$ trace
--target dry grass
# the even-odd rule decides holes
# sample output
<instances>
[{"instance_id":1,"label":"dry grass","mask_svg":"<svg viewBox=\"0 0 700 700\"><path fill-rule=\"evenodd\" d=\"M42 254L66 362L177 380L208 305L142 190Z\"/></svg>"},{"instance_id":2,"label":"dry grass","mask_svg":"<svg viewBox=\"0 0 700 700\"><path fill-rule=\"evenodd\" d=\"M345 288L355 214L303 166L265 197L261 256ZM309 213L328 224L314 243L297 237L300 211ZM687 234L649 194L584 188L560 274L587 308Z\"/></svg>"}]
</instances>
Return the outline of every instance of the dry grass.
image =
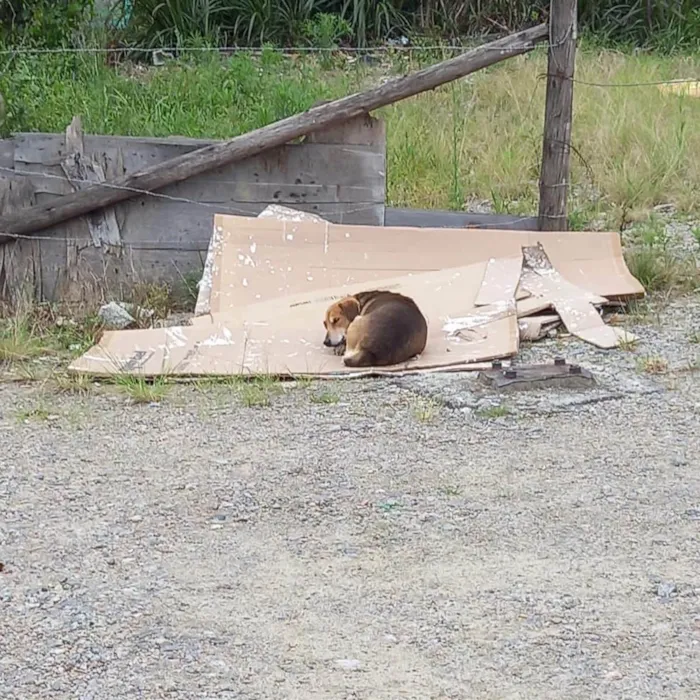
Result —
<instances>
[{"instance_id":1,"label":"dry grass","mask_svg":"<svg viewBox=\"0 0 700 700\"><path fill-rule=\"evenodd\" d=\"M536 212L544 104L546 61L543 51L516 58L442 89L383 110L388 121L389 193L393 205L443 208L450 205L456 188L463 198L489 199L497 211L516 213ZM655 86L604 88L576 83L574 103L571 212L585 224L604 211L619 219L624 211L635 216L660 203L673 202L682 213L700 210L697 193L700 186L700 130L692 126L700 122L700 99L665 94ZM577 57L577 80L598 83L641 83L699 75L700 56L668 58L646 55L637 56L609 51L580 50Z\"/></svg>"},{"instance_id":2,"label":"dry grass","mask_svg":"<svg viewBox=\"0 0 700 700\"><path fill-rule=\"evenodd\" d=\"M647 374L658 375L667 373L669 368L669 364L666 358L659 356L647 356L640 359L638 365L639 371Z\"/></svg>"},{"instance_id":3,"label":"dry grass","mask_svg":"<svg viewBox=\"0 0 700 700\"><path fill-rule=\"evenodd\" d=\"M45 341L34 324L28 318L22 317L0 320L0 362L23 362L39 356L46 353L49 349Z\"/></svg>"}]
</instances>

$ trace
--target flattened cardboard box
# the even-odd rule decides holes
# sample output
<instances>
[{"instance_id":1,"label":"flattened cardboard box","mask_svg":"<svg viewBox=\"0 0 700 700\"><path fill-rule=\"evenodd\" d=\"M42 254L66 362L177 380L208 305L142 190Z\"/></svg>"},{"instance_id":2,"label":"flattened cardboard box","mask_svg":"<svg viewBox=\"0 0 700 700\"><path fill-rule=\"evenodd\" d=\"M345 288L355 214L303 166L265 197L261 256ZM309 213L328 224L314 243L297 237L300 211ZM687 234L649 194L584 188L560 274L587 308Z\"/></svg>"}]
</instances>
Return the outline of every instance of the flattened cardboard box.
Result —
<instances>
[{"instance_id":1,"label":"flattened cardboard box","mask_svg":"<svg viewBox=\"0 0 700 700\"><path fill-rule=\"evenodd\" d=\"M344 294L372 287L392 288L414 296L429 322L429 341L423 356L402 366L384 369L381 373L477 366L472 364L517 353L518 333L515 298L524 298L519 286L523 247L540 243L562 277L592 295L619 297L643 295L644 290L626 269L617 233L553 233L335 225L308 215L289 217L283 213L259 218L218 215L196 309L201 313L192 326L106 333L100 343L72 364L70 370L102 374L126 372L148 375L245 374L251 373L329 375L367 372L347 369L322 343L322 319L327 305Z\"/></svg>"},{"instance_id":2,"label":"flattened cardboard box","mask_svg":"<svg viewBox=\"0 0 700 700\"><path fill-rule=\"evenodd\" d=\"M72 364L71 370L98 374L135 373L147 375L204 375L257 374L322 376L326 375L367 374L366 370L346 369L341 358L321 344L325 333L322 322L327 305L347 293L360 291L363 287L356 285L350 288L332 288L288 296L239 308L229 312L202 317L196 325L144 330L106 332L100 343ZM378 281L380 287L405 293L416 300L428 320L429 336L425 353L407 363L382 370L403 372L449 367L510 356L517 352L519 333L514 299L476 308L473 301L479 291L486 264L481 264ZM512 268L516 276L509 283L514 290L520 269ZM459 318L459 328L450 328L451 317Z\"/></svg>"},{"instance_id":3,"label":"flattened cardboard box","mask_svg":"<svg viewBox=\"0 0 700 700\"><path fill-rule=\"evenodd\" d=\"M522 259L522 248L541 244L555 269L570 283L595 295L606 297L642 296L645 290L629 272L624 261L619 234L615 232L541 232L471 229L441 229L342 225L298 215L293 221L280 217L259 218L215 215L210 269L205 274L199 308L205 308L208 293L208 313L214 314L299 292L364 283L411 274L465 266L499 258Z\"/></svg>"}]
</instances>

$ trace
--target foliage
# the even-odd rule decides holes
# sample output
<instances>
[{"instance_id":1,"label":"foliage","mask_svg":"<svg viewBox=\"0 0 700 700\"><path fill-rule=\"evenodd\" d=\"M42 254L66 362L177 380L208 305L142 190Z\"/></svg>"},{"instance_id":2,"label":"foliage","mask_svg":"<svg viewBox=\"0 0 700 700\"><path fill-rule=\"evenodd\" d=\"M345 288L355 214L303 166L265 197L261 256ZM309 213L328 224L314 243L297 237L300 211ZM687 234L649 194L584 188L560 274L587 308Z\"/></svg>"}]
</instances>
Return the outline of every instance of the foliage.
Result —
<instances>
[{"instance_id":1,"label":"foliage","mask_svg":"<svg viewBox=\"0 0 700 700\"><path fill-rule=\"evenodd\" d=\"M550 0L112 0L112 15L127 19L125 36L130 43L151 47L188 45L202 42L213 45L292 45L313 38L322 48L324 43L335 43L346 36L359 47L400 34L428 34L451 39L497 32L511 32L547 19ZM661 48L666 51L700 48L700 10L697 0L579 0L579 20L582 33L594 35L599 43ZM0 37L8 42L47 46L59 46L68 42L88 19L94 16L93 0L1 0L0 5ZM344 24L334 25L331 16Z\"/></svg>"},{"instance_id":2,"label":"foliage","mask_svg":"<svg viewBox=\"0 0 700 700\"><path fill-rule=\"evenodd\" d=\"M0 39L7 43L20 43L24 45L54 48L70 44L77 34L93 16L95 0L1 0L0 5Z\"/></svg>"}]
</instances>

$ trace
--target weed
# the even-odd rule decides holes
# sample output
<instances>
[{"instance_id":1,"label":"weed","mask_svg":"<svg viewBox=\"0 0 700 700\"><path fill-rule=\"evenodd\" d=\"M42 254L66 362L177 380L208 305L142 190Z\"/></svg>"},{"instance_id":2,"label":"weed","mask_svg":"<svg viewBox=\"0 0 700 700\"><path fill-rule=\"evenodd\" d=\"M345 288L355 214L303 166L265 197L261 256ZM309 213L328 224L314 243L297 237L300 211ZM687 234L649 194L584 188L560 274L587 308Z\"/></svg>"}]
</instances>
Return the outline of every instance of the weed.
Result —
<instances>
[{"instance_id":1,"label":"weed","mask_svg":"<svg viewBox=\"0 0 700 700\"><path fill-rule=\"evenodd\" d=\"M261 375L248 380L240 381L238 385L238 392L243 405L247 407L258 407L269 406L273 395L277 394L281 389L279 382L276 377L265 375Z\"/></svg>"},{"instance_id":2,"label":"weed","mask_svg":"<svg viewBox=\"0 0 700 700\"><path fill-rule=\"evenodd\" d=\"M42 422L51 420L57 417L56 414L51 412L48 407L40 404L31 408L21 409L16 412L16 417L19 422L24 422L35 421Z\"/></svg>"},{"instance_id":3,"label":"weed","mask_svg":"<svg viewBox=\"0 0 700 700\"><path fill-rule=\"evenodd\" d=\"M340 398L338 394L332 391L327 389L322 390L311 394L310 399L312 403L321 404L337 404Z\"/></svg>"},{"instance_id":4,"label":"weed","mask_svg":"<svg viewBox=\"0 0 700 700\"><path fill-rule=\"evenodd\" d=\"M454 485L446 485L441 488L443 494L449 497L456 497L461 496L462 492L461 487Z\"/></svg>"},{"instance_id":5,"label":"weed","mask_svg":"<svg viewBox=\"0 0 700 700\"><path fill-rule=\"evenodd\" d=\"M651 246L641 246L625 250L625 259L630 272L643 285L647 292L672 291L693 291L700 285L700 273L693 260L686 259L680 260L664 250Z\"/></svg>"},{"instance_id":6,"label":"weed","mask_svg":"<svg viewBox=\"0 0 700 700\"><path fill-rule=\"evenodd\" d=\"M414 401L412 408L412 412L417 421L424 423L430 423L435 419L438 413L440 405L436 400L421 398Z\"/></svg>"},{"instance_id":7,"label":"weed","mask_svg":"<svg viewBox=\"0 0 700 700\"><path fill-rule=\"evenodd\" d=\"M97 343L104 327L100 318L96 315L89 315L79 320L69 319L58 317L53 324L44 328L43 334L54 349L66 352L72 356L80 355Z\"/></svg>"},{"instance_id":8,"label":"weed","mask_svg":"<svg viewBox=\"0 0 700 700\"><path fill-rule=\"evenodd\" d=\"M26 318L21 317L0 321L0 362L10 362L25 361L45 354L49 349L43 340L38 334L33 324Z\"/></svg>"},{"instance_id":9,"label":"weed","mask_svg":"<svg viewBox=\"0 0 700 700\"><path fill-rule=\"evenodd\" d=\"M510 409L504 404L480 409L475 412L477 417L487 419L495 419L507 416L511 413Z\"/></svg>"},{"instance_id":10,"label":"weed","mask_svg":"<svg viewBox=\"0 0 700 700\"><path fill-rule=\"evenodd\" d=\"M693 344L700 344L700 330L695 330L689 334L688 341L689 342Z\"/></svg>"},{"instance_id":11,"label":"weed","mask_svg":"<svg viewBox=\"0 0 700 700\"><path fill-rule=\"evenodd\" d=\"M657 375L664 374L668 371L669 365L668 360L660 356L646 356L638 360L638 368L642 373Z\"/></svg>"},{"instance_id":12,"label":"weed","mask_svg":"<svg viewBox=\"0 0 700 700\"><path fill-rule=\"evenodd\" d=\"M58 373L54 376L54 380L59 391L66 393L82 395L88 394L92 391L94 384L90 376L82 373Z\"/></svg>"},{"instance_id":13,"label":"weed","mask_svg":"<svg viewBox=\"0 0 700 700\"><path fill-rule=\"evenodd\" d=\"M621 350L629 352L634 352L639 341L635 338L625 335L620 337L618 342L618 346Z\"/></svg>"},{"instance_id":14,"label":"weed","mask_svg":"<svg viewBox=\"0 0 700 700\"><path fill-rule=\"evenodd\" d=\"M115 376L115 385L132 400L133 403L141 404L148 403L159 403L165 398L172 385L168 382L166 377L157 377L149 381L146 377L124 374L119 374Z\"/></svg>"},{"instance_id":15,"label":"weed","mask_svg":"<svg viewBox=\"0 0 700 700\"><path fill-rule=\"evenodd\" d=\"M141 283L134 286L130 294L131 300L135 307L132 314L139 325L147 325L151 319L151 311L153 317L160 319L167 318L173 307L173 291L169 284L165 283Z\"/></svg>"}]
</instances>

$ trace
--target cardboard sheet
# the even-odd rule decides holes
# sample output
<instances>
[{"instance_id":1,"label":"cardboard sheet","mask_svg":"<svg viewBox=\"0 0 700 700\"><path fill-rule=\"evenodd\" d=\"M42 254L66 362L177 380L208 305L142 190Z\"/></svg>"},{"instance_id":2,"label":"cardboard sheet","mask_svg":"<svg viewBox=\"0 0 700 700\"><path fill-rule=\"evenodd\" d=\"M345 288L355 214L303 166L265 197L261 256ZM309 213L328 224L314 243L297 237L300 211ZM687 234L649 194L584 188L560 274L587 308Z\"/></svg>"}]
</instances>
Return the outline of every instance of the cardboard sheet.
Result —
<instances>
[{"instance_id":1,"label":"cardboard sheet","mask_svg":"<svg viewBox=\"0 0 700 700\"><path fill-rule=\"evenodd\" d=\"M627 298L644 295L644 289L625 267L618 233L582 232L561 233L458 229L430 229L339 225L283 207L270 207L257 218L217 215L192 325L158 329L106 332L100 342L71 364L71 371L105 375L120 373L179 376L248 374L350 376L420 371L480 369L490 360L517 354L520 333L518 319L554 308L570 331L608 348L619 333L605 325L594 306L611 298ZM429 322L429 337L425 353L404 365L378 369L348 369L331 349L323 347L323 317L328 304L344 295L371 288L392 289L413 296ZM538 248L554 274L544 278L531 268L523 269L523 250ZM525 336L541 333L551 322L525 322ZM578 323L581 311L592 312L602 325Z\"/></svg>"},{"instance_id":2,"label":"cardboard sheet","mask_svg":"<svg viewBox=\"0 0 700 700\"><path fill-rule=\"evenodd\" d=\"M619 234L615 232L540 232L468 229L431 229L341 225L297 215L294 221L276 217L260 218L216 215L214 225L216 242L209 279L203 282L197 308L213 314L229 311L234 308L303 291L371 282L392 277L486 262L492 258L521 259L523 247L541 243L550 261L564 279L594 294L606 297L642 296L645 290L629 273L623 258Z\"/></svg>"},{"instance_id":3,"label":"cardboard sheet","mask_svg":"<svg viewBox=\"0 0 700 700\"><path fill-rule=\"evenodd\" d=\"M322 323L326 306L348 293L361 291L365 286L356 284L349 287L323 289L289 296L238 308L230 312L202 317L196 325L144 330L105 333L100 343L71 364L71 370L95 374L140 373L146 375L218 375L241 374L307 375L366 374L365 370L347 369L340 358L322 344L325 332ZM377 287L401 292L414 298L428 320L429 335L426 350L420 357L393 368L382 368L383 372L419 370L459 365L512 356L517 352L519 334L514 300L477 308L473 305L485 272L486 262L469 266L377 281ZM512 289L517 285L519 270L513 269Z\"/></svg>"},{"instance_id":4,"label":"cardboard sheet","mask_svg":"<svg viewBox=\"0 0 700 700\"><path fill-rule=\"evenodd\" d=\"M606 325L595 305L602 305L606 299L582 289L563 278L551 263L542 245L523 248L523 257L525 264L520 279L522 287L534 295L530 298L547 300L558 314L567 330L574 335L598 347L609 349L618 346L621 340L630 342L636 339L632 334Z\"/></svg>"}]
</instances>

